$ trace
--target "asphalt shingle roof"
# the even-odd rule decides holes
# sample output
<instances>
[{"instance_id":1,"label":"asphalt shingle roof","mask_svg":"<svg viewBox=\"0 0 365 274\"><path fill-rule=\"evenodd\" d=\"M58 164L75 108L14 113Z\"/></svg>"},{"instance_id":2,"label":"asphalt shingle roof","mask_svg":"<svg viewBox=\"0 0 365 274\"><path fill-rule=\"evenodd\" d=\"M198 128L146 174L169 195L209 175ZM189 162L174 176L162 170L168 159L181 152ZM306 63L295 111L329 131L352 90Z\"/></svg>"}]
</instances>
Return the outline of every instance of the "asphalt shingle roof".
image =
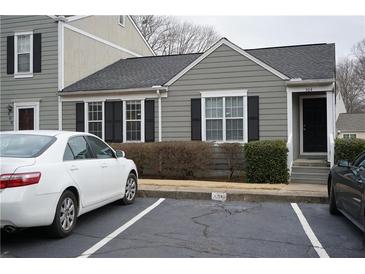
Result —
<instances>
[{"instance_id":1,"label":"asphalt shingle roof","mask_svg":"<svg viewBox=\"0 0 365 274\"><path fill-rule=\"evenodd\" d=\"M141 57L122 59L92 74L65 88L64 92L81 91L110 90L122 89L145 88L151 87L155 85L163 85L196 59L202 54L200 53L160 56ZM255 49L249 49L245 51L284 74L290 78L313 79L326 79L335 77L335 48L334 44L315 44L311 45L305 45Z\"/></svg>"},{"instance_id":2,"label":"asphalt shingle roof","mask_svg":"<svg viewBox=\"0 0 365 274\"><path fill-rule=\"evenodd\" d=\"M344 131L365 131L365 113L350 113L352 114L346 113L340 113L336 123L336 126L337 130Z\"/></svg>"}]
</instances>

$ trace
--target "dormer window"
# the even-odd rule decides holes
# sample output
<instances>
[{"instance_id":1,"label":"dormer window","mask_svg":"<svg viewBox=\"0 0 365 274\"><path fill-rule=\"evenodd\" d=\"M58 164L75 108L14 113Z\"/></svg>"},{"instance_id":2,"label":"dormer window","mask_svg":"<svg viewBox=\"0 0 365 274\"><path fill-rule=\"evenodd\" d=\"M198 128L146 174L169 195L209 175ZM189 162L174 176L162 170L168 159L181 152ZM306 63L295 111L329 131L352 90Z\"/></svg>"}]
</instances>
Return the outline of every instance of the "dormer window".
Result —
<instances>
[{"instance_id":1,"label":"dormer window","mask_svg":"<svg viewBox=\"0 0 365 274\"><path fill-rule=\"evenodd\" d=\"M125 15L119 15L119 22L118 20L119 25L122 25L120 26L125 27Z\"/></svg>"}]
</instances>

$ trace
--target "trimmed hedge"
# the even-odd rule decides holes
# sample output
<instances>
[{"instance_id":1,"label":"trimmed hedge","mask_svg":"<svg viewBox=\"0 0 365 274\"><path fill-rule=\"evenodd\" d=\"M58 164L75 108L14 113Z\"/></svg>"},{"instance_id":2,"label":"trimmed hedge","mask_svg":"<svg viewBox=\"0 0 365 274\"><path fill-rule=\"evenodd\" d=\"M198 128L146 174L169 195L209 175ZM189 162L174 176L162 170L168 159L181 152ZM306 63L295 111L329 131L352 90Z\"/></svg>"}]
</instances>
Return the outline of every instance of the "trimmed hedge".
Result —
<instances>
[{"instance_id":1,"label":"trimmed hedge","mask_svg":"<svg viewBox=\"0 0 365 274\"><path fill-rule=\"evenodd\" d=\"M339 160L346 160L353 161L357 155L358 155L362 152L365 151L365 140L361 139L354 138L352 139L339 139L339 138L335 140L335 163L337 164Z\"/></svg>"},{"instance_id":2,"label":"trimmed hedge","mask_svg":"<svg viewBox=\"0 0 365 274\"><path fill-rule=\"evenodd\" d=\"M123 150L128 158L134 160L135 163L141 176L147 174L161 178L181 179L192 178L196 178L197 172L207 171L212 160L212 148L211 144L203 142L183 141L173 141L171 142L145 143L131 143L127 144L123 143L115 143L110 145L116 150Z\"/></svg>"},{"instance_id":3,"label":"trimmed hedge","mask_svg":"<svg viewBox=\"0 0 365 274\"><path fill-rule=\"evenodd\" d=\"M288 183L289 175L287 167L287 156L288 150L285 141L281 140L268 140L266 141L255 141L245 144L244 148L246 160L246 172L247 182L254 183Z\"/></svg>"}]
</instances>

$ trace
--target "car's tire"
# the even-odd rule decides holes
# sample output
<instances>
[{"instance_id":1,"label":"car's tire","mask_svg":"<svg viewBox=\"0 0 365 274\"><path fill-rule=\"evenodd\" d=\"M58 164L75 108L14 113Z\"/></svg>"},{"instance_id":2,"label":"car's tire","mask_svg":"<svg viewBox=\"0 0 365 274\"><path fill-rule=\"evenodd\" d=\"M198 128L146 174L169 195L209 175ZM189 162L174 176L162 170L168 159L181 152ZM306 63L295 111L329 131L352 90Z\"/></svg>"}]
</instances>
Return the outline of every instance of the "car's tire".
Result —
<instances>
[{"instance_id":1,"label":"car's tire","mask_svg":"<svg viewBox=\"0 0 365 274\"><path fill-rule=\"evenodd\" d=\"M338 215L340 213L337 208L336 202L336 198L334 188L333 182L332 181L330 187L329 204L329 210L330 214L334 215Z\"/></svg>"},{"instance_id":2,"label":"car's tire","mask_svg":"<svg viewBox=\"0 0 365 274\"><path fill-rule=\"evenodd\" d=\"M66 190L61 196L58 202L54 219L52 224L49 228L50 236L58 238L63 238L69 236L72 232L77 222L78 208L77 200L73 192Z\"/></svg>"},{"instance_id":3,"label":"car's tire","mask_svg":"<svg viewBox=\"0 0 365 274\"><path fill-rule=\"evenodd\" d=\"M122 199L122 204L127 205L128 205L133 203L136 197L138 188L138 181L136 175L132 173L130 173L127 179L126 185L125 187L125 191L124 195Z\"/></svg>"}]
</instances>

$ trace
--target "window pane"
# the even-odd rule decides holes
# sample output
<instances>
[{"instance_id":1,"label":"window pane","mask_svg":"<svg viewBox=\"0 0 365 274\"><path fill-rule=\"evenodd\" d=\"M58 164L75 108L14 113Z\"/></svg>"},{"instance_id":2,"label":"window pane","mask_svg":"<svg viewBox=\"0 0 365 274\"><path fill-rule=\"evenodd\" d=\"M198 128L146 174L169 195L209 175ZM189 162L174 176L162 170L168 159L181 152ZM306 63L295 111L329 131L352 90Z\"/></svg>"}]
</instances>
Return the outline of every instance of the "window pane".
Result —
<instances>
[{"instance_id":1,"label":"window pane","mask_svg":"<svg viewBox=\"0 0 365 274\"><path fill-rule=\"evenodd\" d=\"M243 141L243 119L227 119L226 122L226 140L235 141Z\"/></svg>"},{"instance_id":2,"label":"window pane","mask_svg":"<svg viewBox=\"0 0 365 274\"><path fill-rule=\"evenodd\" d=\"M69 143L68 143L72 151L75 156L75 160L82 159L88 159L93 158L91 151L89 147L84 138L80 136L81 137L75 137L69 140Z\"/></svg>"},{"instance_id":3,"label":"window pane","mask_svg":"<svg viewBox=\"0 0 365 274\"><path fill-rule=\"evenodd\" d=\"M207 98L205 99L206 109L206 118L222 118L223 116L223 98Z\"/></svg>"},{"instance_id":4,"label":"window pane","mask_svg":"<svg viewBox=\"0 0 365 274\"><path fill-rule=\"evenodd\" d=\"M99 137L100 138L102 138L102 123L101 121L99 122L89 122L89 133L93 134Z\"/></svg>"},{"instance_id":5,"label":"window pane","mask_svg":"<svg viewBox=\"0 0 365 274\"><path fill-rule=\"evenodd\" d=\"M141 122L139 121L127 121L126 124L126 137L127 141L140 141L141 139Z\"/></svg>"},{"instance_id":6,"label":"window pane","mask_svg":"<svg viewBox=\"0 0 365 274\"><path fill-rule=\"evenodd\" d=\"M126 104L126 112L127 116L126 119L129 120L140 120L141 118L141 101L127 101Z\"/></svg>"},{"instance_id":7,"label":"window pane","mask_svg":"<svg viewBox=\"0 0 365 274\"><path fill-rule=\"evenodd\" d=\"M18 54L23 53L30 53L30 35L18 35L17 38L17 52Z\"/></svg>"},{"instance_id":8,"label":"window pane","mask_svg":"<svg viewBox=\"0 0 365 274\"><path fill-rule=\"evenodd\" d=\"M100 140L96 138L91 136L88 136L86 137L89 143L97 158L101 159L110 158L114 158L114 154L112 150L103 142Z\"/></svg>"},{"instance_id":9,"label":"window pane","mask_svg":"<svg viewBox=\"0 0 365 274\"><path fill-rule=\"evenodd\" d=\"M64 154L63 160L65 161L74 160L74 156L68 144L67 144Z\"/></svg>"},{"instance_id":10,"label":"window pane","mask_svg":"<svg viewBox=\"0 0 365 274\"><path fill-rule=\"evenodd\" d=\"M216 119L212 120L206 120L206 139L209 141L216 141L223 140L223 123L222 119Z\"/></svg>"},{"instance_id":11,"label":"window pane","mask_svg":"<svg viewBox=\"0 0 365 274\"><path fill-rule=\"evenodd\" d=\"M30 54L28 53L24 54L18 54L18 72L29 72L30 70Z\"/></svg>"},{"instance_id":12,"label":"window pane","mask_svg":"<svg viewBox=\"0 0 365 274\"><path fill-rule=\"evenodd\" d=\"M243 117L243 97L226 97L225 105L226 107L226 117Z\"/></svg>"}]
</instances>

